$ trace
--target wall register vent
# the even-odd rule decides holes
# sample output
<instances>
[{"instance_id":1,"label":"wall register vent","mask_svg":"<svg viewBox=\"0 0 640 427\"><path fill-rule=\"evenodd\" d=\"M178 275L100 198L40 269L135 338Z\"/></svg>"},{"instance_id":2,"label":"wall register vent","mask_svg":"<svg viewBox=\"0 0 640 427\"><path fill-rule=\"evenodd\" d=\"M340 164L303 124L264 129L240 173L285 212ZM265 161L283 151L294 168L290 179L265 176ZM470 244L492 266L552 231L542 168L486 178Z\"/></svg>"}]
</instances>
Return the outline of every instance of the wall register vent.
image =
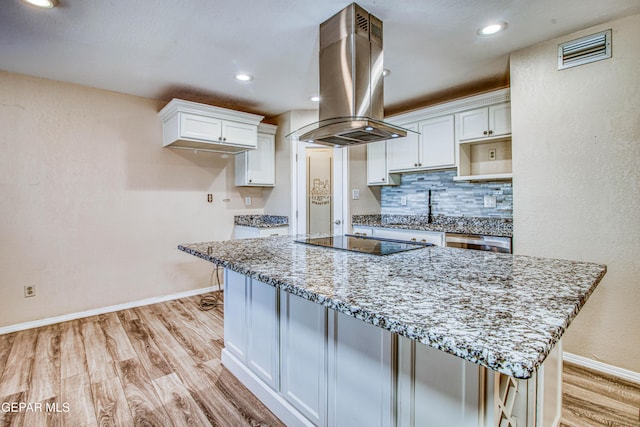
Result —
<instances>
[{"instance_id":1,"label":"wall register vent","mask_svg":"<svg viewBox=\"0 0 640 427\"><path fill-rule=\"evenodd\" d=\"M560 70L597 61L611 57L611 29L564 43L558 45L558 69Z\"/></svg>"}]
</instances>

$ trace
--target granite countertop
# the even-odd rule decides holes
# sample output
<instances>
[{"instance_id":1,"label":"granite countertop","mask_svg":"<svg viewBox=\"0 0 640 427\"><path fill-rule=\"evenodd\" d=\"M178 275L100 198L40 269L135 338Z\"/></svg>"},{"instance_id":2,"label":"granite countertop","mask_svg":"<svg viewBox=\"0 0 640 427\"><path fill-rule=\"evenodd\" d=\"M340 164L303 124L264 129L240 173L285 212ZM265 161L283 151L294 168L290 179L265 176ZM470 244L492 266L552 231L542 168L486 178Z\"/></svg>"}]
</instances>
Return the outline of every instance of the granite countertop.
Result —
<instances>
[{"instance_id":1,"label":"granite countertop","mask_svg":"<svg viewBox=\"0 0 640 427\"><path fill-rule=\"evenodd\" d=\"M298 296L507 375L523 379L530 378L559 340L606 272L606 266L592 263L540 258L452 248L430 247L389 255L379 256L312 246L295 242L291 235L268 238L186 244L178 246L180 250L275 286Z\"/></svg>"},{"instance_id":2,"label":"granite countertop","mask_svg":"<svg viewBox=\"0 0 640 427\"><path fill-rule=\"evenodd\" d=\"M269 228L288 227L288 216L264 215L238 215L234 217L234 225L238 225L259 228Z\"/></svg>"},{"instance_id":3,"label":"granite countertop","mask_svg":"<svg viewBox=\"0 0 640 427\"><path fill-rule=\"evenodd\" d=\"M492 236L512 237L513 233L513 226L512 219L500 218L474 217L457 217L441 215L433 215L430 222L427 215L401 215L379 214L371 214L367 215L353 215L352 220L352 225L357 226L363 226L404 229L421 230L454 233L474 234Z\"/></svg>"}]
</instances>

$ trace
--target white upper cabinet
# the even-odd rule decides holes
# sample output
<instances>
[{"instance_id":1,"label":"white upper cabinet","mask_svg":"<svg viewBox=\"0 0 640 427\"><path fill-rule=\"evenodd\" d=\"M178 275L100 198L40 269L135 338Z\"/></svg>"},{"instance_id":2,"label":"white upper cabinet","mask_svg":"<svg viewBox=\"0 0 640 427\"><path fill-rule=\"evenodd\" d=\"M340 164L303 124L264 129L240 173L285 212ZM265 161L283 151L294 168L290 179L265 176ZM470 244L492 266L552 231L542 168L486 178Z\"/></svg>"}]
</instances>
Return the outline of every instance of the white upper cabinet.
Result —
<instances>
[{"instance_id":1,"label":"white upper cabinet","mask_svg":"<svg viewBox=\"0 0 640 427\"><path fill-rule=\"evenodd\" d=\"M462 141L478 139L500 137L511 133L511 114L510 103L508 102L487 107L483 107L459 113L458 118L459 127L458 139Z\"/></svg>"},{"instance_id":2,"label":"white upper cabinet","mask_svg":"<svg viewBox=\"0 0 640 427\"><path fill-rule=\"evenodd\" d=\"M183 100L173 99L159 113L163 128L163 146L168 147L228 153L234 153L256 149L258 125L264 117L256 115Z\"/></svg>"},{"instance_id":3,"label":"white upper cabinet","mask_svg":"<svg viewBox=\"0 0 640 427\"><path fill-rule=\"evenodd\" d=\"M368 143L366 147L367 151L367 182L369 186L378 185L399 185L399 177L396 175L389 175L388 170L387 141L378 141L376 142Z\"/></svg>"},{"instance_id":4,"label":"white upper cabinet","mask_svg":"<svg viewBox=\"0 0 640 427\"><path fill-rule=\"evenodd\" d=\"M455 149L454 126L454 115L448 115L419 122L420 137L421 141L420 148L420 163L422 168L430 168L455 167Z\"/></svg>"},{"instance_id":5,"label":"white upper cabinet","mask_svg":"<svg viewBox=\"0 0 640 427\"><path fill-rule=\"evenodd\" d=\"M446 168L455 166L455 159L454 114L431 118L413 123L400 125L415 132L407 133L407 137L395 140L388 141L389 171L405 171Z\"/></svg>"},{"instance_id":6,"label":"white upper cabinet","mask_svg":"<svg viewBox=\"0 0 640 427\"><path fill-rule=\"evenodd\" d=\"M507 88L456 100L391 117L387 121L411 130L406 137L386 141L385 143L367 144L367 173L368 185L379 185L400 184L400 174L420 171L457 168L459 175L453 179L460 180L511 179L511 123L510 92Z\"/></svg>"},{"instance_id":7,"label":"white upper cabinet","mask_svg":"<svg viewBox=\"0 0 640 427\"><path fill-rule=\"evenodd\" d=\"M419 168L421 166L420 161L420 140L418 132L418 123L413 123L401 125L405 128L414 132L408 132L406 137L391 140L387 142L387 152L389 157L388 162L389 170L403 170Z\"/></svg>"},{"instance_id":8,"label":"white upper cabinet","mask_svg":"<svg viewBox=\"0 0 640 427\"><path fill-rule=\"evenodd\" d=\"M247 151L236 154L235 159L235 180L236 186L275 186L275 135L277 127L273 125L261 124L258 129L257 146L256 150Z\"/></svg>"}]
</instances>

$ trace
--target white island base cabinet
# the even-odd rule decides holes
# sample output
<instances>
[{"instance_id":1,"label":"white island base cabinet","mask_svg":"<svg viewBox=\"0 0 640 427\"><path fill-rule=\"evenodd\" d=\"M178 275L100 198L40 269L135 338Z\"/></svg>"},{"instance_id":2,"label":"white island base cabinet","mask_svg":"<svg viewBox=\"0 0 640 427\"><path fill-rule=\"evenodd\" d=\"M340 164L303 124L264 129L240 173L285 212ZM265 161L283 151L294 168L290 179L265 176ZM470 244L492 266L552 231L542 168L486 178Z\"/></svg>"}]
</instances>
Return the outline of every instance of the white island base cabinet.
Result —
<instances>
[{"instance_id":1,"label":"white island base cabinet","mask_svg":"<svg viewBox=\"0 0 640 427\"><path fill-rule=\"evenodd\" d=\"M561 402L561 343L556 346L536 375L525 381L503 375L328 308L227 269L225 283L225 347L222 353L222 363L278 417L288 426L400 426L404 427L437 426L477 427L482 426L526 427L559 425Z\"/></svg>"}]
</instances>

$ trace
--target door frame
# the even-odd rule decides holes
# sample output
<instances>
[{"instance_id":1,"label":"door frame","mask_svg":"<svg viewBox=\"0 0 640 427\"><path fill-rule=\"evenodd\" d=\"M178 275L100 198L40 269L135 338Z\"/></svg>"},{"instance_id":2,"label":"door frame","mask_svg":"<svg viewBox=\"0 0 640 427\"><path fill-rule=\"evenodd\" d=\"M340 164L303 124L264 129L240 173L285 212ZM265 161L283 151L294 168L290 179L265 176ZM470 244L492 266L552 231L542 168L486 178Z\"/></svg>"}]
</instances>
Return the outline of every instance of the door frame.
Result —
<instances>
[{"instance_id":1,"label":"door frame","mask_svg":"<svg viewBox=\"0 0 640 427\"><path fill-rule=\"evenodd\" d=\"M300 141L296 140L292 144L292 216L290 223L294 234L306 234L307 221L306 202L307 181L306 148L328 148L323 145ZM332 177L333 199L333 229L332 234L337 235L345 234L350 228L348 193L348 147L341 147L335 146L333 150L333 173Z\"/></svg>"}]
</instances>

